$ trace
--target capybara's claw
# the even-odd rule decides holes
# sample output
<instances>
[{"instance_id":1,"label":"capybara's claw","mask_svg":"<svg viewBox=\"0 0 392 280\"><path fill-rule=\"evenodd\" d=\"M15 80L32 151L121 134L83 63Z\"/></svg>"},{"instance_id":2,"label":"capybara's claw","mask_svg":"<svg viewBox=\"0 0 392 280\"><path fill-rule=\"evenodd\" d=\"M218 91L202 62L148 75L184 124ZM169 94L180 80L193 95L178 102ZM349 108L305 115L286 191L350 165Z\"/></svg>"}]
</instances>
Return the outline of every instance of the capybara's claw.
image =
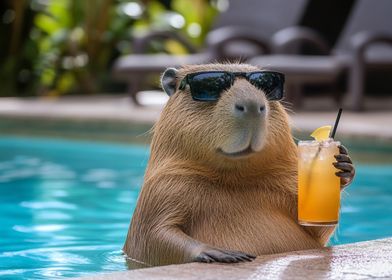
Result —
<instances>
[{"instance_id":1,"label":"capybara's claw","mask_svg":"<svg viewBox=\"0 0 392 280\"><path fill-rule=\"evenodd\" d=\"M211 257L204 253L200 253L199 255L195 257L194 261L197 262L210 263L215 261L211 258Z\"/></svg>"},{"instance_id":2,"label":"capybara's claw","mask_svg":"<svg viewBox=\"0 0 392 280\"><path fill-rule=\"evenodd\" d=\"M199 262L203 262L208 263L212 262L233 263L243 262L247 261L251 261L255 259L255 256L248 254L240 252L227 250L213 249L207 249L207 250L200 252L194 259L194 261Z\"/></svg>"}]
</instances>

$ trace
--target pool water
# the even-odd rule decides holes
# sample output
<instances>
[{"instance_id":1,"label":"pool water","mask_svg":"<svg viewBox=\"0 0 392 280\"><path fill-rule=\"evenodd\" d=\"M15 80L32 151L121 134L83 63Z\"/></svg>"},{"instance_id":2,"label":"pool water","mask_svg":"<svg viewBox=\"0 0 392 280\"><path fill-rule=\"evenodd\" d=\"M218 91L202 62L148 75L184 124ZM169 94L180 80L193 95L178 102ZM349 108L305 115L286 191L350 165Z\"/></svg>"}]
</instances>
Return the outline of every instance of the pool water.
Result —
<instances>
[{"instance_id":1,"label":"pool water","mask_svg":"<svg viewBox=\"0 0 392 280\"><path fill-rule=\"evenodd\" d=\"M125 260L121 250L140 188L149 153L147 146L111 144L94 144L86 142L59 140L0 137L0 279L53 279L82 276L93 273L126 270ZM340 227L330 243L339 244L392 236L392 164L357 164L357 176L353 184L343 195Z\"/></svg>"}]
</instances>

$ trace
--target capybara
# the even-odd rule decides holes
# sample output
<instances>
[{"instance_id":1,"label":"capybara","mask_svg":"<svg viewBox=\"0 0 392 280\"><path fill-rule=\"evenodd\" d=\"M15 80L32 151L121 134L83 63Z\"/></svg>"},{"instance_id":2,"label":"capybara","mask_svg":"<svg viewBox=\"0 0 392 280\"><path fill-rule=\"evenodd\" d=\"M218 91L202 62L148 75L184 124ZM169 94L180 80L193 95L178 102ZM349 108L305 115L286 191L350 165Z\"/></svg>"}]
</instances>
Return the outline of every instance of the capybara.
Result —
<instances>
[{"instance_id":1,"label":"capybara","mask_svg":"<svg viewBox=\"0 0 392 280\"><path fill-rule=\"evenodd\" d=\"M232 262L249 261L260 255L324 247L334 230L334 226L305 227L298 224L297 217L297 148L292 137L287 114L281 102L284 78L282 74L259 69L254 66L243 64L187 65L179 69L168 68L161 78L163 88L170 97L153 131L150 157L142 188L123 249L129 258L136 261L140 267L190 262ZM354 176L354 168L345 148L341 147L335 166L342 171L336 174L341 177L342 186L349 184Z\"/></svg>"}]
</instances>

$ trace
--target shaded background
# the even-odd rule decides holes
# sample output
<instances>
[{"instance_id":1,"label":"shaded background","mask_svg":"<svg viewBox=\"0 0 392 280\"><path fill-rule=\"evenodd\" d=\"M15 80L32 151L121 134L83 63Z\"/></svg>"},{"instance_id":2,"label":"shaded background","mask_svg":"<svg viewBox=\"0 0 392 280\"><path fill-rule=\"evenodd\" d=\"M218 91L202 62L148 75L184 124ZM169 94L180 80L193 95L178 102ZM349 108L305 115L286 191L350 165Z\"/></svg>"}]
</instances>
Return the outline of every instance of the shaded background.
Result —
<instances>
[{"instance_id":1,"label":"shaded background","mask_svg":"<svg viewBox=\"0 0 392 280\"><path fill-rule=\"evenodd\" d=\"M282 1L258 1L198 0L189 2L184 0L153 0L135 1L113 0L88 0L84 1L64 0L53 1L47 0L5 0L0 3L0 77L2 84L0 96L41 96L84 95L99 93L121 94L128 91L127 77L131 80L132 74L120 79L113 79L112 68L118 58L124 55L136 53L152 53L181 54L214 52L211 61L244 60L257 56L275 53L284 53L304 55L322 55L327 56L343 50L350 54L352 50L347 42L359 31L369 31L391 35L390 22L385 22L388 9L388 1L377 1L373 12L369 10L368 16L362 15L359 6L369 6L371 1L366 0L330 1L315 1L296 0L288 2ZM391 54L387 54L387 69L366 67L366 91L368 95L386 97L390 96L391 88L389 81L392 77ZM301 92L316 97L320 92L332 95L339 101L347 90L347 72L345 71L332 82L301 85ZM292 26L309 28L325 44L321 49L317 42L304 40L294 40L282 49L273 45L277 32ZM206 42L209 32L224 27L241 27L264 44L273 47L257 48L251 42L244 40L212 43L227 35L224 31L216 32ZM138 40L152 33L167 31L173 35L168 38L154 38L138 48ZM144 79L141 89L149 89L158 88L157 73L151 77Z\"/></svg>"},{"instance_id":2,"label":"shaded background","mask_svg":"<svg viewBox=\"0 0 392 280\"><path fill-rule=\"evenodd\" d=\"M0 91L0 96L59 95L68 94L91 94L101 92L124 92L124 88L112 81L110 74L110 68L114 60L123 54L133 53L132 42L136 36L140 36L152 30L168 30L184 34L196 47L200 47L206 34L218 12L217 5L206 1L186 1L182 0L156 1L152 0L140 1L89 0L85 1L63 0L54 1L36 0L25 0L17 1L8 0L0 2L0 52L2 89ZM186 49L176 42L171 40L163 42L154 42L145 52L186 53Z\"/></svg>"}]
</instances>

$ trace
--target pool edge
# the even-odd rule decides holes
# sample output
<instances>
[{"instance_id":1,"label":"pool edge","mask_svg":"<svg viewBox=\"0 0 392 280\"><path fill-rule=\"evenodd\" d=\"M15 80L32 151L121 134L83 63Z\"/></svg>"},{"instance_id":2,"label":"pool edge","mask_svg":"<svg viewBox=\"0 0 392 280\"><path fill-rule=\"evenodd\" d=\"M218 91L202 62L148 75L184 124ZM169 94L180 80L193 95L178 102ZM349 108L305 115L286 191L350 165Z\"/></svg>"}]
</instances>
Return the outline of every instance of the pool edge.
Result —
<instances>
[{"instance_id":1,"label":"pool edge","mask_svg":"<svg viewBox=\"0 0 392 280\"><path fill-rule=\"evenodd\" d=\"M260 256L254 261L250 263L232 264L209 264L193 263L158 267L103 274L98 274L72 279L76 280L143 279L184 279L188 280L205 279L300 279L308 278L309 279L322 279L381 278L392 278L392 238L374 240L327 247L322 249L299 251L270 255Z\"/></svg>"}]
</instances>

